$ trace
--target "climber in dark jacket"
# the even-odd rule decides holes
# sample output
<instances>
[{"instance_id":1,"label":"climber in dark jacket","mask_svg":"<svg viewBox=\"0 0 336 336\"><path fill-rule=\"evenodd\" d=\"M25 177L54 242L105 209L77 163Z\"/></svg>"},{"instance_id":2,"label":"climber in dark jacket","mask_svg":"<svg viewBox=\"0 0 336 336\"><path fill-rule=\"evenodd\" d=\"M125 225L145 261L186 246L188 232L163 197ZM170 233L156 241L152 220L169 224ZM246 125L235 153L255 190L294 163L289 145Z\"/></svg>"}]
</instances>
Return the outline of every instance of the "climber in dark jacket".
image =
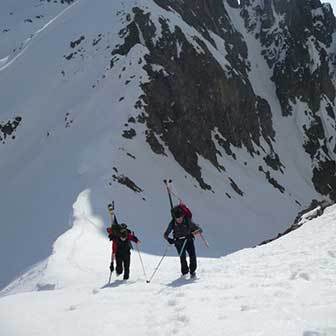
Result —
<instances>
[{"instance_id":1,"label":"climber in dark jacket","mask_svg":"<svg viewBox=\"0 0 336 336\"><path fill-rule=\"evenodd\" d=\"M129 230L126 228L123 229L121 229L120 233L116 234L110 234L109 237L113 242L113 253L115 254L116 266L116 271L117 277L124 272L123 280L129 279L130 268L131 242L132 241L138 244L140 243L139 239ZM113 264L112 262L110 268L113 273Z\"/></svg>"},{"instance_id":2,"label":"climber in dark jacket","mask_svg":"<svg viewBox=\"0 0 336 336\"><path fill-rule=\"evenodd\" d=\"M197 261L195 248L194 243L194 239L195 235L202 233L202 229L191 220L191 212L189 217L185 211L185 206L178 205L171 210L172 215L172 219L164 233L164 237L170 244L174 244L180 257L181 268L181 272L183 276L190 272L190 275L193 279L196 275ZM186 258L186 252L188 252L190 265L188 266ZM168 237L172 231L173 233L173 238Z\"/></svg>"}]
</instances>

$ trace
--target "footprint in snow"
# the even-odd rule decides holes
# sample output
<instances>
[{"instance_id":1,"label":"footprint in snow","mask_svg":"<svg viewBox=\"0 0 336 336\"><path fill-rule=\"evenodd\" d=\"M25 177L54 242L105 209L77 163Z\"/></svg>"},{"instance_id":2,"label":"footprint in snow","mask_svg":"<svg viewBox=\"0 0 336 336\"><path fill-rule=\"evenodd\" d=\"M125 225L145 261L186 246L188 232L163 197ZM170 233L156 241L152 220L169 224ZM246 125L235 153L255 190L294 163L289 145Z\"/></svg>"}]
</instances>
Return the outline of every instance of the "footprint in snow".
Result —
<instances>
[{"instance_id":1,"label":"footprint in snow","mask_svg":"<svg viewBox=\"0 0 336 336\"><path fill-rule=\"evenodd\" d=\"M303 335L301 336L335 336L336 334L336 328L335 328L331 327L333 328L328 328L324 329L324 328L318 331L304 331Z\"/></svg>"},{"instance_id":2,"label":"footprint in snow","mask_svg":"<svg viewBox=\"0 0 336 336\"><path fill-rule=\"evenodd\" d=\"M279 290L277 290L276 292L275 290L274 296L280 298L286 298L290 296L291 295L287 292Z\"/></svg>"},{"instance_id":3,"label":"footprint in snow","mask_svg":"<svg viewBox=\"0 0 336 336\"><path fill-rule=\"evenodd\" d=\"M175 310L176 313L180 313L180 312L185 310L185 307L183 306L176 306L174 310Z\"/></svg>"},{"instance_id":4,"label":"footprint in snow","mask_svg":"<svg viewBox=\"0 0 336 336\"><path fill-rule=\"evenodd\" d=\"M310 279L310 278L309 274L303 272L299 274L299 277L303 278L305 280L309 281Z\"/></svg>"},{"instance_id":5,"label":"footprint in snow","mask_svg":"<svg viewBox=\"0 0 336 336\"><path fill-rule=\"evenodd\" d=\"M289 279L292 280L297 280L299 278L309 281L310 279L310 275L308 273L304 272L296 271L297 272L293 272Z\"/></svg>"},{"instance_id":6,"label":"footprint in snow","mask_svg":"<svg viewBox=\"0 0 336 336\"><path fill-rule=\"evenodd\" d=\"M176 294L176 297L183 297L186 295L182 292L180 292Z\"/></svg>"},{"instance_id":7,"label":"footprint in snow","mask_svg":"<svg viewBox=\"0 0 336 336\"><path fill-rule=\"evenodd\" d=\"M307 281L310 281L310 275L307 273L303 272L299 272L297 271L298 272L293 272L290 278L290 280L295 280L299 278L301 278Z\"/></svg>"},{"instance_id":8,"label":"footprint in snow","mask_svg":"<svg viewBox=\"0 0 336 336\"><path fill-rule=\"evenodd\" d=\"M189 321L189 319L186 315L182 314L180 315L178 315L176 319L177 321L183 323L183 324L187 324Z\"/></svg>"},{"instance_id":9,"label":"footprint in snow","mask_svg":"<svg viewBox=\"0 0 336 336\"><path fill-rule=\"evenodd\" d=\"M298 272L293 272L290 277L290 280L295 280L297 276Z\"/></svg>"},{"instance_id":10,"label":"footprint in snow","mask_svg":"<svg viewBox=\"0 0 336 336\"><path fill-rule=\"evenodd\" d=\"M167 303L168 305L169 306L176 306L177 304L176 300L172 299L170 301L169 299Z\"/></svg>"},{"instance_id":11,"label":"footprint in snow","mask_svg":"<svg viewBox=\"0 0 336 336\"><path fill-rule=\"evenodd\" d=\"M256 307L254 307L247 305L241 305L240 307L240 311L244 312L245 311L251 311L255 310L253 311L257 310Z\"/></svg>"}]
</instances>

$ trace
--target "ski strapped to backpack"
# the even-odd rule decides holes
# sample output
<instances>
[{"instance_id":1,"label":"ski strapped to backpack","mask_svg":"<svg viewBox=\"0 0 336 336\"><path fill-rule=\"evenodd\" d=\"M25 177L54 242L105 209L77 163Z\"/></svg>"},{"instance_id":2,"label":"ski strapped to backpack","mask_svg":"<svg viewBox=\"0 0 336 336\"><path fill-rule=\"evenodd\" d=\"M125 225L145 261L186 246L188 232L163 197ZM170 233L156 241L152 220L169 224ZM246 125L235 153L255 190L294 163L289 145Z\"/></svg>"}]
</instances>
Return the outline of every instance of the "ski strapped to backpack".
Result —
<instances>
[{"instance_id":1,"label":"ski strapped to backpack","mask_svg":"<svg viewBox=\"0 0 336 336\"><path fill-rule=\"evenodd\" d=\"M126 230L128 234L130 233L134 234L135 233L128 229L126 224L123 223L119 224L116 216L114 210L115 210L114 205L114 200L113 202L108 204L108 210L110 215L111 221L111 225L107 230L109 237L112 242L112 251L111 258L110 271L110 275L108 283L110 283L112 274L114 269L114 263L116 251L116 244L114 244L113 240L121 236L124 231ZM137 251L139 256L146 282L148 282L146 273L145 269L138 244L136 244ZM133 249L133 247L130 241L129 242L130 248Z\"/></svg>"},{"instance_id":2,"label":"ski strapped to backpack","mask_svg":"<svg viewBox=\"0 0 336 336\"><path fill-rule=\"evenodd\" d=\"M110 215L110 219L111 223L110 227L107 228L107 231L109 238L112 242L111 262L110 263L110 274L109 281L110 283L111 276L114 270L114 264L116 252L117 244L114 243L114 240L118 237L120 237L123 230L127 230L129 232L131 231L127 229L127 225L122 223L123 224L119 224L114 209L115 211L114 201L111 202L113 203L109 203L107 207L108 207L108 211ZM130 243L130 247L132 248L132 246Z\"/></svg>"},{"instance_id":3,"label":"ski strapped to backpack","mask_svg":"<svg viewBox=\"0 0 336 336\"><path fill-rule=\"evenodd\" d=\"M123 223L119 224L116 216L114 210L114 200L112 203L108 204L108 210L110 214L111 218L111 225L107 230L109 237L112 240L111 238L116 238L120 237L122 232L126 230L128 233L132 233L131 230L130 231L125 223Z\"/></svg>"},{"instance_id":4,"label":"ski strapped to backpack","mask_svg":"<svg viewBox=\"0 0 336 336\"><path fill-rule=\"evenodd\" d=\"M166 257L170 244L167 243L162 257L157 265L154 270L150 277L147 281L147 283L150 283L158 270L164 258ZM171 210L173 208L173 204L171 194L170 183L171 185L172 181L171 179L168 180L164 179L163 181L166 187L169 199L170 206Z\"/></svg>"},{"instance_id":5,"label":"ski strapped to backpack","mask_svg":"<svg viewBox=\"0 0 336 336\"><path fill-rule=\"evenodd\" d=\"M164 183L166 186L167 191L169 199L171 209L173 208L173 204L171 194L170 183L171 185L172 181L171 179L167 181L165 178Z\"/></svg>"},{"instance_id":6,"label":"ski strapped to backpack","mask_svg":"<svg viewBox=\"0 0 336 336\"><path fill-rule=\"evenodd\" d=\"M179 201L179 205L178 205L182 210L184 214L184 216L190 219L191 221L192 217L192 214L189 208L188 208L180 197L178 197L178 195L172 191L172 180L170 179L168 184L167 180L164 180L165 185L166 183L167 190L170 200L171 207L173 207L172 197L171 195L175 196ZM207 248L209 248L209 245L202 232L195 232L195 234L199 235L202 240Z\"/></svg>"}]
</instances>

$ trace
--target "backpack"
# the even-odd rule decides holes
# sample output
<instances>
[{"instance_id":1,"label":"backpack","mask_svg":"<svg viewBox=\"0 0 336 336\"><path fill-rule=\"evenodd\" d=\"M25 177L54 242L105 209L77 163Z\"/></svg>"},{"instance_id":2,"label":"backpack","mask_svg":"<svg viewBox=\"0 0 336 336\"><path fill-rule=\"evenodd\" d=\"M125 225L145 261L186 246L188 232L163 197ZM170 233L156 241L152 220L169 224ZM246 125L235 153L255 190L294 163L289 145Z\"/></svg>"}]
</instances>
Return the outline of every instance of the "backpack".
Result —
<instances>
[{"instance_id":1,"label":"backpack","mask_svg":"<svg viewBox=\"0 0 336 336\"><path fill-rule=\"evenodd\" d=\"M191 221L192 217L192 213L190 209L183 203L180 203L179 206L182 210L184 214L185 217L190 219Z\"/></svg>"},{"instance_id":2,"label":"backpack","mask_svg":"<svg viewBox=\"0 0 336 336\"><path fill-rule=\"evenodd\" d=\"M110 238L110 234L111 235L115 236L115 238L119 238L121 235L121 231L126 230L129 232L131 232L127 227L127 225L125 223L119 224L115 222L116 223L113 223L111 227L107 228L107 231Z\"/></svg>"}]
</instances>

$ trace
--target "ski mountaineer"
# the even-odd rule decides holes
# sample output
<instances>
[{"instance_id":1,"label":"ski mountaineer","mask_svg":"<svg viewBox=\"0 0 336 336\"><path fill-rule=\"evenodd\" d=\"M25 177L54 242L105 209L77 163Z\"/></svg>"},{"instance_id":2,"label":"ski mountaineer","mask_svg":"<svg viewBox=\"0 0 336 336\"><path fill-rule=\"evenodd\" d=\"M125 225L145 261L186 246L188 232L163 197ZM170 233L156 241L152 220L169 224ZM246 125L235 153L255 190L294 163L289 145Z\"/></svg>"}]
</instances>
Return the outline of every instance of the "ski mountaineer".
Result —
<instances>
[{"instance_id":1,"label":"ski mountaineer","mask_svg":"<svg viewBox=\"0 0 336 336\"><path fill-rule=\"evenodd\" d=\"M128 229L126 224L120 224L120 230L108 230L109 234L109 238L112 242L112 252L115 256L116 264L116 272L117 276L121 275L124 271L123 279L125 280L129 279L130 269L130 259L131 253L130 251L132 247L131 245L131 241L135 242L136 244L140 244L140 240ZM111 272L115 271L114 270L114 265L112 260L110 267Z\"/></svg>"},{"instance_id":2,"label":"ski mountaineer","mask_svg":"<svg viewBox=\"0 0 336 336\"><path fill-rule=\"evenodd\" d=\"M195 278L196 276L197 261L195 248L194 243L194 239L195 235L202 233L202 229L191 220L192 216L190 210L183 204L179 204L181 205L176 206L171 209L172 219L164 233L164 237L168 242L170 244L174 244L180 257L181 269L182 276L185 276L189 271L191 278ZM189 255L189 266L188 266L186 258L186 251ZM173 230L173 238L168 237Z\"/></svg>"}]
</instances>

